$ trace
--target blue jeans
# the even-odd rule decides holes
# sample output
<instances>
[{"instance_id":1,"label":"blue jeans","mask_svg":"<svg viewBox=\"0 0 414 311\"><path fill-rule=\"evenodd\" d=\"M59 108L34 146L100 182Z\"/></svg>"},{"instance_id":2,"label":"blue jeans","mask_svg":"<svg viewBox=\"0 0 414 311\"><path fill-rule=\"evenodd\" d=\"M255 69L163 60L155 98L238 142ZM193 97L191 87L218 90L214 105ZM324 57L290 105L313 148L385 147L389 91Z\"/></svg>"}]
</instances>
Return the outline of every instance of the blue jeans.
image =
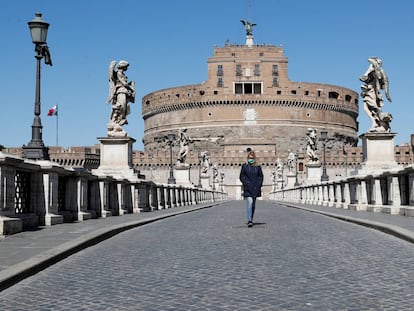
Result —
<instances>
[{"instance_id":1,"label":"blue jeans","mask_svg":"<svg viewBox=\"0 0 414 311\"><path fill-rule=\"evenodd\" d=\"M256 202L256 197L246 197L247 213L247 221L252 223L254 214Z\"/></svg>"}]
</instances>

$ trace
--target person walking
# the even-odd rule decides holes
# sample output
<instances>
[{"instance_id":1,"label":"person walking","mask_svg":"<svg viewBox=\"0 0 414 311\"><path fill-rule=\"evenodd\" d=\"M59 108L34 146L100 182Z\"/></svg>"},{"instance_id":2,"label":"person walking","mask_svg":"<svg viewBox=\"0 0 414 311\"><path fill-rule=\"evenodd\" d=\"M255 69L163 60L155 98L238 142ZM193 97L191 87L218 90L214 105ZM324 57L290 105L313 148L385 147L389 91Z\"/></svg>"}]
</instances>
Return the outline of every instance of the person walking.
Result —
<instances>
[{"instance_id":1,"label":"person walking","mask_svg":"<svg viewBox=\"0 0 414 311\"><path fill-rule=\"evenodd\" d=\"M263 173L261 167L257 162L255 152L250 150L247 157L247 163L244 163L242 166L239 179L242 183L244 191L243 195L246 200L247 210L247 223L248 227L253 227L253 220L256 204L256 198L261 196L261 189L263 182Z\"/></svg>"}]
</instances>

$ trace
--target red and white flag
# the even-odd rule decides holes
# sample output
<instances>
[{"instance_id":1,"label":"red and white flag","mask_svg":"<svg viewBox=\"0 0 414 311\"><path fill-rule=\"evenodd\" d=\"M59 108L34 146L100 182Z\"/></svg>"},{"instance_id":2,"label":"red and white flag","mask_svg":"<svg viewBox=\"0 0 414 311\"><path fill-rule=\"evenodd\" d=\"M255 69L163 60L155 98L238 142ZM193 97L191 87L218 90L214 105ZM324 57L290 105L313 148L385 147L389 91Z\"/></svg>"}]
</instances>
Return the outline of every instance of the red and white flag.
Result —
<instances>
[{"instance_id":1,"label":"red and white flag","mask_svg":"<svg viewBox=\"0 0 414 311\"><path fill-rule=\"evenodd\" d=\"M47 115L50 116L57 116L58 112L58 108L56 104L55 106L54 106L51 108L49 110Z\"/></svg>"}]
</instances>

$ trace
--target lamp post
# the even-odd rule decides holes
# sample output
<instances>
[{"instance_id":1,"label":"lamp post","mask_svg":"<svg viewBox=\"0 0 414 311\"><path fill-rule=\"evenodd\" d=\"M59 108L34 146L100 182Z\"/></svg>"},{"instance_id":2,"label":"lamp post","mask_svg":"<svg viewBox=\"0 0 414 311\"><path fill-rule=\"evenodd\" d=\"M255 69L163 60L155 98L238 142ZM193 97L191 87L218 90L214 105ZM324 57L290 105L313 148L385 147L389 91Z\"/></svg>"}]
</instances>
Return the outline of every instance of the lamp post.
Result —
<instances>
[{"instance_id":1,"label":"lamp post","mask_svg":"<svg viewBox=\"0 0 414 311\"><path fill-rule=\"evenodd\" d=\"M327 130L325 129L323 130L321 130L321 138L323 145L323 170L321 178L321 182L330 180L329 179L329 176L327 175L326 166L326 150L327 134Z\"/></svg>"},{"instance_id":2,"label":"lamp post","mask_svg":"<svg viewBox=\"0 0 414 311\"><path fill-rule=\"evenodd\" d=\"M34 20L28 22L29 28L31 32L32 41L35 45L36 71L36 88L35 95L34 118L32 126L32 137L27 146L23 146L23 157L25 158L37 160L49 160L48 148L44 144L42 138L42 128L40 115L41 111L40 92L41 63L40 62L43 57L45 64L52 66L51 56L50 55L48 46L46 44L47 33L49 25L48 23L42 20L42 14L38 12Z\"/></svg>"},{"instance_id":3,"label":"lamp post","mask_svg":"<svg viewBox=\"0 0 414 311\"><path fill-rule=\"evenodd\" d=\"M220 173L221 181L221 192L224 192L224 179L225 175L223 171Z\"/></svg>"},{"instance_id":4,"label":"lamp post","mask_svg":"<svg viewBox=\"0 0 414 311\"><path fill-rule=\"evenodd\" d=\"M347 161L347 151L345 147L345 144L343 148L343 152L345 167L345 176L346 178L348 173L347 170L348 166Z\"/></svg>"},{"instance_id":5,"label":"lamp post","mask_svg":"<svg viewBox=\"0 0 414 311\"><path fill-rule=\"evenodd\" d=\"M171 133L169 133L167 134L169 149L170 147L170 168L169 173L168 184L175 184L176 182L175 178L174 177L173 171L172 154L172 146L175 139L175 134Z\"/></svg>"},{"instance_id":6,"label":"lamp post","mask_svg":"<svg viewBox=\"0 0 414 311\"><path fill-rule=\"evenodd\" d=\"M298 160L298 152L296 152L295 155L295 182L294 186L296 187L299 186L298 177L298 166L297 168Z\"/></svg>"},{"instance_id":7,"label":"lamp post","mask_svg":"<svg viewBox=\"0 0 414 311\"><path fill-rule=\"evenodd\" d=\"M201 151L198 153L199 161L199 173L198 188L202 188L201 179L201 169L203 157L203 153Z\"/></svg>"}]
</instances>

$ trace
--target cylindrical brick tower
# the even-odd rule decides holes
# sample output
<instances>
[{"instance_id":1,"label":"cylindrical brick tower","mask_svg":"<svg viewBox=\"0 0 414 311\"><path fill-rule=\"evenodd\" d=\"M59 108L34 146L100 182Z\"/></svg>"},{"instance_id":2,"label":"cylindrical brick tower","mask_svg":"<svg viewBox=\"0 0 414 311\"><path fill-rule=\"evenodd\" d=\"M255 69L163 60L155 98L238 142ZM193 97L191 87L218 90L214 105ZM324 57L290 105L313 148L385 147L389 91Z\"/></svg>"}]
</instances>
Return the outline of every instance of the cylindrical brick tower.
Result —
<instances>
[{"instance_id":1,"label":"cylindrical brick tower","mask_svg":"<svg viewBox=\"0 0 414 311\"><path fill-rule=\"evenodd\" d=\"M215 48L212 57L208 59L208 78L204 83L159 90L144 96L142 102L142 115L145 123L144 142L144 151L135 162L142 173L165 182L169 165L168 148L165 138L169 132L178 133L180 128L186 128L188 135L192 140L188 162L196 168L192 171L194 183L197 184L198 157L199 151L208 151L211 163L216 163L225 174L224 181L226 188L234 197L238 197L238 173L246 155L245 150L249 147L255 150L266 171L265 184L270 185L270 172L278 157L286 162L289 150L299 153L306 149L306 133L309 128L324 129L328 130L328 138L336 138L331 144L333 149L343 147L343 141L354 145L358 139L358 94L347 88L326 84L290 81L288 77L288 59L284 56L283 48L267 44L237 45L227 43L222 47ZM342 142L336 139L341 136Z\"/></svg>"}]
</instances>

